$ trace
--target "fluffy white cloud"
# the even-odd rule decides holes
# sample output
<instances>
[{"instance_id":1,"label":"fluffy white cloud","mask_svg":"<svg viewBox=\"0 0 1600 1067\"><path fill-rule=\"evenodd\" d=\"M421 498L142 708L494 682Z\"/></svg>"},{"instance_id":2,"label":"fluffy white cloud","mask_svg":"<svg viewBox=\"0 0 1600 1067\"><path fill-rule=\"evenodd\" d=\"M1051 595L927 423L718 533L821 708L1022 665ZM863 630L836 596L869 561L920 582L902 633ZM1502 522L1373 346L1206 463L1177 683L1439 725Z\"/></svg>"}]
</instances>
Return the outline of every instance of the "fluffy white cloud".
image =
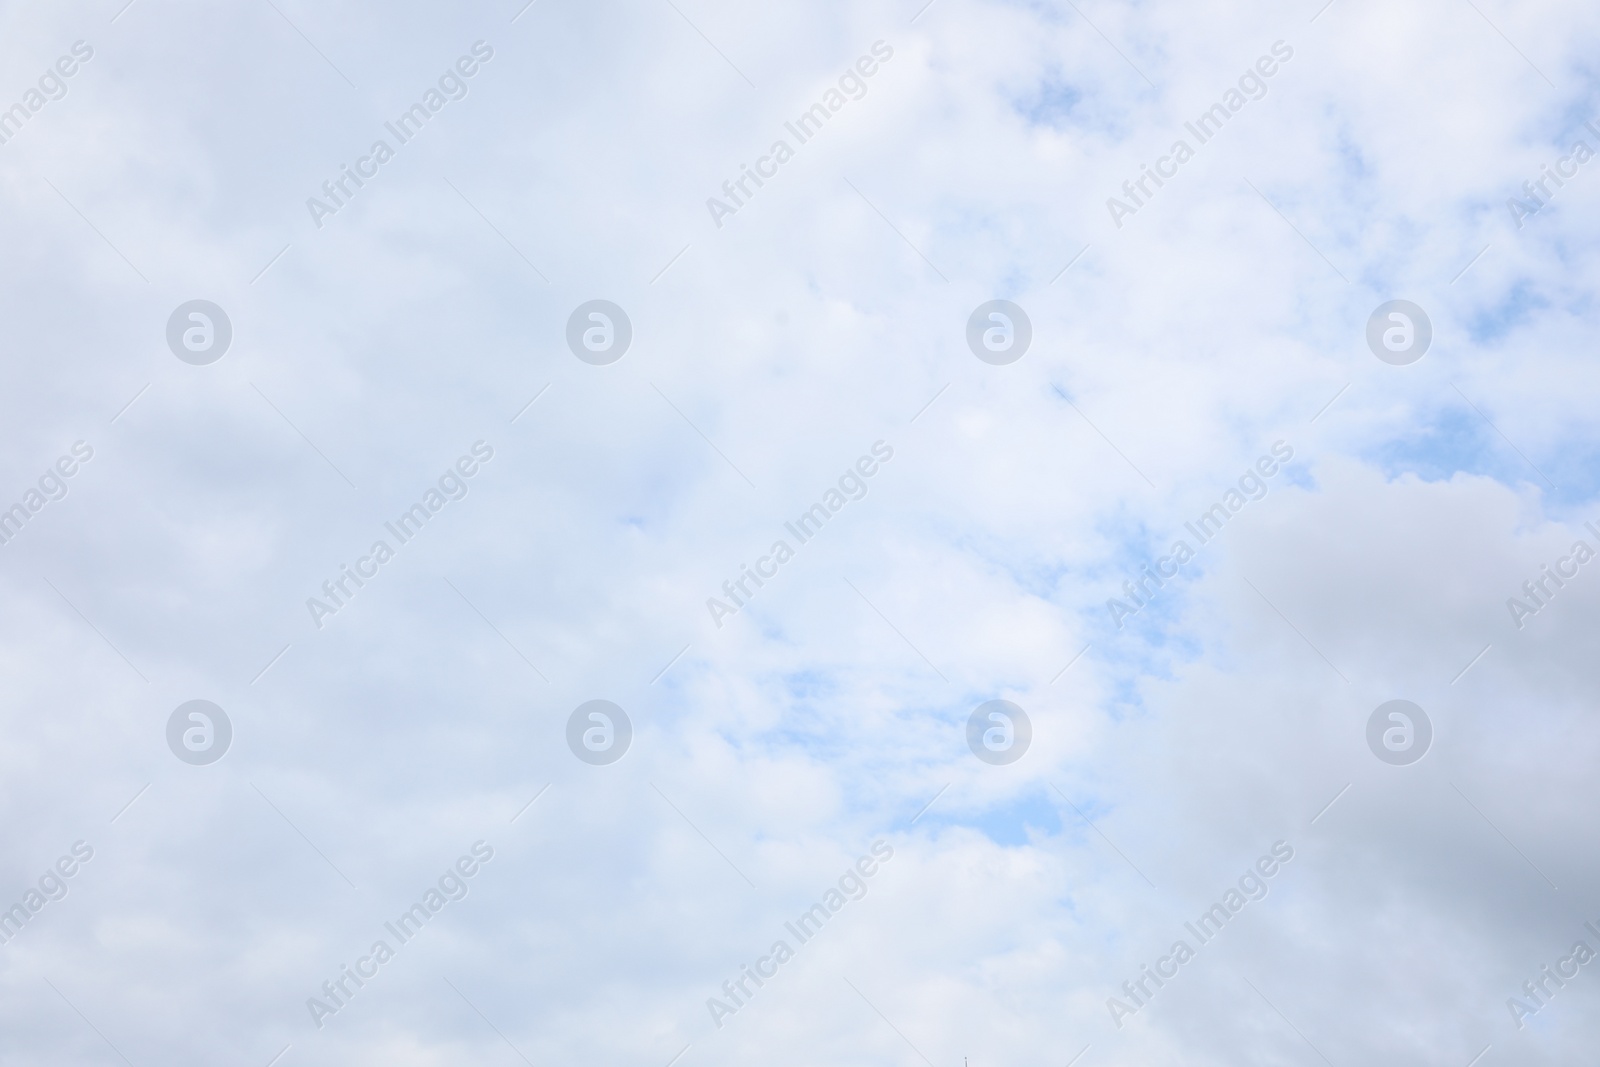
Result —
<instances>
[{"instance_id":1,"label":"fluffy white cloud","mask_svg":"<svg viewBox=\"0 0 1600 1067\"><path fill-rule=\"evenodd\" d=\"M698 1065L768 1062L1187 1064L1254 1062L1574 1063L1598 1036L1588 966L1560 988L1540 970L1600 941L1592 848L1595 668L1585 621L1600 602L1600 569L1584 565L1518 626L1506 604L1597 523L1593 277L1600 172L1589 71L1597 13L1572 3L1384 5L873 3L764 9L696 1L242 8L116 0L101 7L0 13L0 108L20 103L0 150L8 359L0 362L0 507L22 506L2 545L1 880L1 1023L16 1063L427 1064L563 1060ZM1434 338L1421 362L1390 367L1365 347L1367 316L1391 298L1423 306ZM1420 763L1390 767L1367 749L1367 717L1396 697L1424 707L1435 735ZM1034 735L1021 761L992 767L967 750L967 716L996 697L1026 708ZM626 709L634 736L620 762L593 767L567 749L567 716L596 697ZM625 308L634 336L621 361L594 367L566 349L568 315L593 298ZM1033 343L1021 361L994 367L967 350L968 315L997 297L1027 310ZM197 697L225 708L234 738L220 762L190 766L167 748L168 716ZM167 349L167 318L193 298L221 305L234 334L222 360L195 367ZM1279 441L1295 456L1203 546L1187 528ZM894 453L806 544L786 529L880 441ZM1280 841L1294 853L1208 944L1188 930ZM894 852L803 945L792 924L881 840ZM1198 551L1123 627L1106 605L1181 538ZM794 553L719 626L706 606L783 538ZM726 218L707 209L781 138L795 151ZM1195 153L1117 221L1107 208L1182 138ZM329 214L306 207L383 139L394 152ZM1185 127L1234 89L1252 95L1204 145ZM386 526L433 490L450 497L404 545ZM803 145L786 126L834 90L842 105ZM441 105L404 144L385 126L433 91ZM405 943L386 927L434 890L441 906ZM94 454L59 490L40 475L81 440ZM1133 986L1182 939L1194 953L1164 985ZM793 952L759 988L742 975L783 939ZM81 40L94 54L59 84L38 79ZM343 576L383 539L394 552L361 586ZM469 479L439 480L478 441L494 453ZM458 881L445 873L480 840L494 855ZM1259 95L1240 77L1270 54L1281 60ZM94 852L69 878L49 874L80 840Z\"/></svg>"}]
</instances>

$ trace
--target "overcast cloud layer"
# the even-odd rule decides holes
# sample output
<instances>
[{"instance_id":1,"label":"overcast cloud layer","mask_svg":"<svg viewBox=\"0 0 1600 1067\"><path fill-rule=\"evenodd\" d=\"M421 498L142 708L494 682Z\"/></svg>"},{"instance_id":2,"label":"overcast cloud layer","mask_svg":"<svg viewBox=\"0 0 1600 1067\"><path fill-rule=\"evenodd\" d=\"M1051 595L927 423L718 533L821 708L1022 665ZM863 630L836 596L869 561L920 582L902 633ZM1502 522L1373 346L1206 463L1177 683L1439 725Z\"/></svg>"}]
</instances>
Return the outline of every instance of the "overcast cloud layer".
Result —
<instances>
[{"instance_id":1,"label":"overcast cloud layer","mask_svg":"<svg viewBox=\"0 0 1600 1067\"><path fill-rule=\"evenodd\" d=\"M0 814L0 1063L22 1065L631 1065L1573 1065L1600 1042L1600 734L1597 276L1600 241L1600 8L1570 0L1135 2L552 0L419 4L102 0L0 9L0 259L7 356L0 364Z\"/></svg>"}]
</instances>

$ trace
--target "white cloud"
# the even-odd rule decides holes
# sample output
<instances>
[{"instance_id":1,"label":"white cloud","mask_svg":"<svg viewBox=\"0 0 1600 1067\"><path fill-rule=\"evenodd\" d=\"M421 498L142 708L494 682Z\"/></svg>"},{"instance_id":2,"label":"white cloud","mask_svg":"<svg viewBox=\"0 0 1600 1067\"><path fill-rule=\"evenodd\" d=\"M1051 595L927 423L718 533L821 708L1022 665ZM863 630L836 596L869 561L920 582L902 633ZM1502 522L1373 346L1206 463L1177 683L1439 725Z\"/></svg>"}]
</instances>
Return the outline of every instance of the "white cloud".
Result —
<instances>
[{"instance_id":1,"label":"white cloud","mask_svg":"<svg viewBox=\"0 0 1600 1067\"><path fill-rule=\"evenodd\" d=\"M277 0L258 9L119 0L100 9L3 14L0 101L14 99L80 38L96 55L0 152L8 360L0 361L0 501L17 500L76 439L96 457L0 551L6 744L0 747L0 907L81 838L96 856L0 950L1 1020L17 1063L185 1062L380 1063L847 1061L1098 1064L1415 1061L1573 1063L1596 1036L1587 971L1517 1030L1505 1002L1589 933L1594 681L1584 622L1600 591L1587 568L1519 630L1504 603L1600 516L1591 468L1594 178L1587 167L1519 230L1504 205L1585 132L1594 13L1572 5L1180 5L884 3L765 10L696 2L325 10ZM1279 439L1296 460L1120 632L1104 604ZM304 202L479 39L495 57L341 212L315 227ZM478 439L496 458L319 631L304 605ZM705 1004L880 837L895 858L725 1026ZM1105 1005L1280 839L1295 860L1120 1031ZM478 839L496 858L320 1030L305 1005ZM1280 39L1295 57L1119 231L1104 204ZM720 630L704 606L878 439L895 457ZM880 39L894 58L720 230L704 204ZM172 358L162 333L174 306L199 297L226 308L235 338L223 360L198 368ZM1436 739L1422 762L1393 768L1365 749L1366 717L1396 696L1426 708ZM1035 739L1020 763L990 767L966 750L967 715L995 696L1027 708ZM1401 297L1427 309L1434 346L1409 368L1379 363L1362 339L1372 308ZM626 708L635 738L621 762L594 768L565 749L566 716L597 696ZM565 350L566 316L596 297L625 307L635 336L622 361L591 367ZM166 750L166 717L195 697L226 708L235 740L220 763L190 767ZM1033 347L1009 367L974 360L963 335L972 308L1001 297L1027 309Z\"/></svg>"}]
</instances>

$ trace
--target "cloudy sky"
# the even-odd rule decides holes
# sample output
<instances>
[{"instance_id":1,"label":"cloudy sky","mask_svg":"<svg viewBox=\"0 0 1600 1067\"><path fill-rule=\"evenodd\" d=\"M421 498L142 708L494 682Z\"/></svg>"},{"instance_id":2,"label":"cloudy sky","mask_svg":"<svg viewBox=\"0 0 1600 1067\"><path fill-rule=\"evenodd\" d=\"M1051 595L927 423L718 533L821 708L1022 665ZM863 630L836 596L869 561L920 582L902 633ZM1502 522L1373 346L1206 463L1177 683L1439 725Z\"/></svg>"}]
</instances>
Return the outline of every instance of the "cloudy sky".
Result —
<instances>
[{"instance_id":1,"label":"cloudy sky","mask_svg":"<svg viewBox=\"0 0 1600 1067\"><path fill-rule=\"evenodd\" d=\"M711 0L628 0L315 5L301 0L101 0L0 9L0 257L7 357L0 361L0 709L0 1064L33 1065L813 1065L1574 1064L1600 1040L1600 875L1593 617L1600 604L1596 333L1600 232L1599 9L1567 0L1180 2L908 0L742 5ZM827 522L804 543L787 527L819 503ZM803 941L787 926L818 904L821 928ZM1220 904L1215 937L1189 929Z\"/></svg>"}]
</instances>

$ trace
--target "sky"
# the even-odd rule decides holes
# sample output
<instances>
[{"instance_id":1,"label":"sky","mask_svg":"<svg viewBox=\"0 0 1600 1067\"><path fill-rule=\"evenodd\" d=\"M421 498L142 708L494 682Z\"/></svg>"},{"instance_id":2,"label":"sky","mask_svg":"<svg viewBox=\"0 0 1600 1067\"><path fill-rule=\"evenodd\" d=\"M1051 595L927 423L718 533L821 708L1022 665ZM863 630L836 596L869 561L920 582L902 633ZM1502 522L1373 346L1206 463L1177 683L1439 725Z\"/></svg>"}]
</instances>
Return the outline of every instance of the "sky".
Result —
<instances>
[{"instance_id":1,"label":"sky","mask_svg":"<svg viewBox=\"0 0 1600 1067\"><path fill-rule=\"evenodd\" d=\"M339 4L98 0L0 8L0 299L8 343L0 363L0 1065L426 1066L562 1062L659 1067L832 1063L940 1067L1310 1064L1570 1065L1600 1036L1600 855L1595 848L1600 520L1596 274L1600 271L1600 9L1560 0L1131 3L961 0L746 5L695 0Z\"/></svg>"}]
</instances>

